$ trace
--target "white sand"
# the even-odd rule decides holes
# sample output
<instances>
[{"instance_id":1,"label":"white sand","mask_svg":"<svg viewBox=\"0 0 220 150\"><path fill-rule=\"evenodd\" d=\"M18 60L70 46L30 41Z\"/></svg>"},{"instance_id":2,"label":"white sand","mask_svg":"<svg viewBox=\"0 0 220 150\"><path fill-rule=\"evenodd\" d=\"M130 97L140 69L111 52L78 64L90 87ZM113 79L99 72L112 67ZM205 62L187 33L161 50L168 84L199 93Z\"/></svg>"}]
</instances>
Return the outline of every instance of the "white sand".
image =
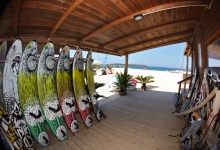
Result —
<instances>
[{"instance_id":1,"label":"white sand","mask_svg":"<svg viewBox=\"0 0 220 150\"><path fill-rule=\"evenodd\" d=\"M154 76L154 80L156 81L148 84L148 90L164 91L169 92L178 92L179 84L178 86L177 82L183 79L183 73L173 73L166 71L156 71L148 70L132 69L128 69L128 73L135 77L138 75L142 75L145 76L150 75ZM98 93L103 95L108 96L115 94L114 92L108 92L108 82L109 78L113 76L112 74L110 75L104 75L100 76L96 75L94 77L95 82L103 83L107 84L105 86L98 89L97 90ZM124 72L124 69L122 68L114 68L113 70L114 74L116 72ZM138 91L139 90L140 90L141 85L139 82L136 87ZM188 87L188 86L189 85L185 86Z\"/></svg>"}]
</instances>

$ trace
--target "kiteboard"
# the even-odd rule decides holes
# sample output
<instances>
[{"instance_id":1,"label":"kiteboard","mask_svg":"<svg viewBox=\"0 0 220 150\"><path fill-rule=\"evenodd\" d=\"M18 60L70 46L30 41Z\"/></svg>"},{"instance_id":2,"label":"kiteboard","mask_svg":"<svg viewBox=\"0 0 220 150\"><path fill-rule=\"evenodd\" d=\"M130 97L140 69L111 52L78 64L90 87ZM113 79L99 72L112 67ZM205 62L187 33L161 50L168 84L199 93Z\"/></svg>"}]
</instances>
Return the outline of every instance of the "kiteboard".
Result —
<instances>
[{"instance_id":1,"label":"kiteboard","mask_svg":"<svg viewBox=\"0 0 220 150\"><path fill-rule=\"evenodd\" d=\"M37 85L37 66L38 62L37 55L37 45L36 41L31 41L27 46L25 49L21 59L19 68L18 77L18 89L21 108L26 122L30 131L35 139L36 139L41 146L45 147L49 145L49 140L48 135L46 129L45 119L42 112L39 101L38 91L36 87Z\"/></svg>"},{"instance_id":2,"label":"kiteboard","mask_svg":"<svg viewBox=\"0 0 220 150\"><path fill-rule=\"evenodd\" d=\"M57 92L56 79L55 72L54 51L54 46L52 42L48 42L44 47L41 53L38 65L37 78L37 84L39 96L40 104L44 115L48 125L53 134L57 137L58 140L62 141L66 139L66 129L64 123L63 117L61 112L60 107L58 100Z\"/></svg>"},{"instance_id":3,"label":"kiteboard","mask_svg":"<svg viewBox=\"0 0 220 150\"><path fill-rule=\"evenodd\" d=\"M88 91L90 98L92 103L93 111L98 122L99 121L100 121L101 114L100 111L97 99L99 98L99 96L96 92L94 81L93 72L92 61L93 63L92 56L92 51L89 51L87 55L86 68L85 66L86 70L86 75Z\"/></svg>"},{"instance_id":4,"label":"kiteboard","mask_svg":"<svg viewBox=\"0 0 220 150\"><path fill-rule=\"evenodd\" d=\"M57 82L57 89L59 101L61 108L62 113L65 121L68 127L75 136L78 130L78 124L76 118L76 112L77 112L74 94L73 93L73 89L71 77L70 59L70 55L69 46L65 46L60 53L57 66L56 80Z\"/></svg>"},{"instance_id":5,"label":"kiteboard","mask_svg":"<svg viewBox=\"0 0 220 150\"><path fill-rule=\"evenodd\" d=\"M75 96L79 112L82 119L84 123L87 128L90 128L92 123L92 119L90 115L90 110L89 101L90 103L89 97L86 90L84 74L84 64L82 56L82 52L79 48L75 53L73 61L73 65L72 74L73 84Z\"/></svg>"},{"instance_id":6,"label":"kiteboard","mask_svg":"<svg viewBox=\"0 0 220 150\"><path fill-rule=\"evenodd\" d=\"M4 103L3 98L4 100L3 93L3 83L2 85L3 78L4 62L6 57L7 47L7 43L5 40L0 46L0 58L1 62L0 63L0 135L1 139L6 147L6 148L11 149L22 149L22 145L20 140L16 135L14 131L14 128L9 124L9 120L8 115L6 111L4 105Z\"/></svg>"},{"instance_id":7,"label":"kiteboard","mask_svg":"<svg viewBox=\"0 0 220 150\"><path fill-rule=\"evenodd\" d=\"M34 147L34 142L31 136L31 134L24 119L21 111L19 99L18 94L17 78L19 66L20 58L21 60L22 49L22 45L21 40L17 39L12 45L9 50L7 56L5 60L5 63L3 75L3 89L4 101L4 105L8 114L10 123L14 128L17 135L23 142L25 146L29 149L33 149Z\"/></svg>"}]
</instances>

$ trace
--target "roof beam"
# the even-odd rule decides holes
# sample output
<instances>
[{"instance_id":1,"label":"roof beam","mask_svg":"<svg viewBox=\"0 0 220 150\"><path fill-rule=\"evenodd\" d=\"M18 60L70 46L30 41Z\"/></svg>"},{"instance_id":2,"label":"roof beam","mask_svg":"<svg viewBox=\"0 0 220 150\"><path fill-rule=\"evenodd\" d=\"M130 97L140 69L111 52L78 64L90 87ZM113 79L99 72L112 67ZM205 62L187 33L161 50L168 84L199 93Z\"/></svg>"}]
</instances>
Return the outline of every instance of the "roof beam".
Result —
<instances>
[{"instance_id":1,"label":"roof beam","mask_svg":"<svg viewBox=\"0 0 220 150\"><path fill-rule=\"evenodd\" d=\"M142 42L135 44L122 48L116 51L120 52L118 53L122 52L126 52L127 49L133 48L137 48L141 45L144 45L152 42L166 39L175 37L189 35L191 38L191 33L192 35L193 31L184 31L186 32L182 32L169 35L160 37L158 38L156 38Z\"/></svg>"},{"instance_id":2,"label":"roof beam","mask_svg":"<svg viewBox=\"0 0 220 150\"><path fill-rule=\"evenodd\" d=\"M193 0L195 1L188 1L176 2L160 5L146 9L139 11L135 13L133 13L127 16L110 23L89 34L80 40L79 42L82 42L103 31L113 26L115 26L126 21L133 19L134 16L140 14L148 15L149 14L155 13L161 11L183 7L200 6L205 6L207 5L205 1L198 1Z\"/></svg>"},{"instance_id":3,"label":"roof beam","mask_svg":"<svg viewBox=\"0 0 220 150\"><path fill-rule=\"evenodd\" d=\"M99 48L101 47L97 47L86 45L79 45L81 46L75 45L70 45L70 46L82 48L80 49L88 51L91 50L93 50L93 52L103 53L106 54L110 54L120 56L122 56L116 52L107 50L105 49Z\"/></svg>"},{"instance_id":4,"label":"roof beam","mask_svg":"<svg viewBox=\"0 0 220 150\"><path fill-rule=\"evenodd\" d=\"M160 44L147 47L136 50L133 50L125 53L121 53L122 55L135 53L138 52L151 49L160 47L170 45L179 43L183 42L187 42L190 38L191 37L187 38L183 38L178 40L173 41Z\"/></svg>"},{"instance_id":5,"label":"roof beam","mask_svg":"<svg viewBox=\"0 0 220 150\"><path fill-rule=\"evenodd\" d=\"M23 0L17 0L17 4L14 16L14 38L17 38L17 29L19 18L21 5L22 5Z\"/></svg>"},{"instance_id":6,"label":"roof beam","mask_svg":"<svg viewBox=\"0 0 220 150\"><path fill-rule=\"evenodd\" d=\"M78 0L65 12L57 22L56 24L53 28L48 37L49 38L51 38L63 22L64 20L65 22L65 20L70 14L70 12L71 14L73 10L79 5L80 5L81 2L83 2L83 0Z\"/></svg>"},{"instance_id":7,"label":"roof beam","mask_svg":"<svg viewBox=\"0 0 220 150\"><path fill-rule=\"evenodd\" d=\"M139 32L135 33L125 37L112 41L104 45L103 44L103 48L107 48L109 46L119 42L124 41L128 39L130 39L134 37L141 36L139 35L143 34L141 35L154 32L162 30L169 28L173 28L179 26L183 26L183 25L185 26L191 24L195 24L199 21L195 20L188 20L190 21L185 21L173 23L169 24L156 27L152 28Z\"/></svg>"}]
</instances>

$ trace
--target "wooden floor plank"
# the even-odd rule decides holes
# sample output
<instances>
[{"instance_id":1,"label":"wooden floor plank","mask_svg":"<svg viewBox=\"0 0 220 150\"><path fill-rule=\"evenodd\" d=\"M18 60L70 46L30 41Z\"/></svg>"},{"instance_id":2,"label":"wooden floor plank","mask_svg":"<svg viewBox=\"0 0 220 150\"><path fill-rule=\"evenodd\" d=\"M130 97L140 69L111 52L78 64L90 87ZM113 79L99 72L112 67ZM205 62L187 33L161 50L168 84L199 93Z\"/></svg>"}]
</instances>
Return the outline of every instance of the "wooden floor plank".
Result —
<instances>
[{"instance_id":1,"label":"wooden floor plank","mask_svg":"<svg viewBox=\"0 0 220 150\"><path fill-rule=\"evenodd\" d=\"M97 143L97 145L98 145L104 149L109 150L114 150L118 148L114 145L112 145L110 141L106 138L104 137L106 136L103 136L93 131L88 131L86 134L88 135L92 138L93 142Z\"/></svg>"},{"instance_id":2,"label":"wooden floor plank","mask_svg":"<svg viewBox=\"0 0 220 150\"><path fill-rule=\"evenodd\" d=\"M72 141L74 141L76 144L77 145L82 149L85 150L92 150L92 148L91 148L86 144L88 143L85 143L82 141L76 136L74 137L70 137Z\"/></svg>"},{"instance_id":3,"label":"wooden floor plank","mask_svg":"<svg viewBox=\"0 0 220 150\"><path fill-rule=\"evenodd\" d=\"M78 134L77 137L82 141L88 145L93 149L96 150L103 150L103 148L101 147L93 141L93 137L89 137L84 133L80 134Z\"/></svg>"},{"instance_id":4,"label":"wooden floor plank","mask_svg":"<svg viewBox=\"0 0 220 150\"><path fill-rule=\"evenodd\" d=\"M95 127L94 126L92 130L94 131L92 133L97 135L96 137L100 136L102 138L99 138L103 140L101 141L105 141L102 143L106 143L113 148L116 149L126 150L126 148L121 145L120 140L120 139L115 138L113 141L109 134L106 134L108 133L101 131L103 130L98 129Z\"/></svg>"},{"instance_id":5,"label":"wooden floor plank","mask_svg":"<svg viewBox=\"0 0 220 150\"><path fill-rule=\"evenodd\" d=\"M123 139L128 140L128 142L137 144L143 147L145 147L150 148L150 147L154 149L157 144L158 141L160 141L160 144L161 148L167 146L165 147L170 147L174 148L176 145L176 143L174 143L174 140L177 140L172 137L170 137L166 134L167 135L160 134L160 136L154 136L157 135L151 132L152 131L148 132L145 131L145 132L138 130L136 132L130 133L132 132L126 132L129 130L124 130L124 128L123 126L119 127L117 125L117 127L110 125L107 123L103 123L103 126L100 128L107 128L105 129L114 132L119 138Z\"/></svg>"},{"instance_id":6,"label":"wooden floor plank","mask_svg":"<svg viewBox=\"0 0 220 150\"><path fill-rule=\"evenodd\" d=\"M60 143L60 146L65 150L72 150L70 146L69 148L69 145L65 142L67 141L63 141L63 143Z\"/></svg>"},{"instance_id":7,"label":"wooden floor plank","mask_svg":"<svg viewBox=\"0 0 220 150\"><path fill-rule=\"evenodd\" d=\"M78 145L69 138L65 141L69 147L73 150L82 150Z\"/></svg>"},{"instance_id":8,"label":"wooden floor plank","mask_svg":"<svg viewBox=\"0 0 220 150\"><path fill-rule=\"evenodd\" d=\"M118 146L117 150L118 149L122 150L133 149L144 149L141 146L130 143L125 141L125 140L118 137L113 134L116 134L109 130L110 131L108 131L101 128L100 129L101 125L97 125L97 126L92 129L94 130L100 134L104 135L110 139L113 143L113 144Z\"/></svg>"}]
</instances>

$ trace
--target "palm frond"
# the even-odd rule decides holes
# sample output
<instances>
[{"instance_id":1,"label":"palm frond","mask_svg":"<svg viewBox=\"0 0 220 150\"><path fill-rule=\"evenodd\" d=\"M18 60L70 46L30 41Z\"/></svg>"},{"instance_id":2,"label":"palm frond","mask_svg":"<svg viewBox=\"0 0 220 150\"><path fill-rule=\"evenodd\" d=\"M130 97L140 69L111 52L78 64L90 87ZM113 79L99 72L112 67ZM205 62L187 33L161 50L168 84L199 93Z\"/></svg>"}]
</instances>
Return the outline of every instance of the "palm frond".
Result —
<instances>
[{"instance_id":1,"label":"palm frond","mask_svg":"<svg viewBox=\"0 0 220 150\"><path fill-rule=\"evenodd\" d=\"M116 75L117 81L118 82L114 82L114 83L118 90L119 89L121 91L126 91L127 88L131 86L132 86L132 84L128 82L131 80L132 76L130 74L124 73L125 74L116 72L115 77Z\"/></svg>"},{"instance_id":2,"label":"palm frond","mask_svg":"<svg viewBox=\"0 0 220 150\"><path fill-rule=\"evenodd\" d=\"M137 80L137 83L141 83L144 84L148 83L155 82L153 79L155 78L151 75L147 76L138 75L135 79Z\"/></svg>"},{"instance_id":3,"label":"palm frond","mask_svg":"<svg viewBox=\"0 0 220 150\"><path fill-rule=\"evenodd\" d=\"M95 82L94 85L95 85L95 89L96 89L105 85L104 83L99 83Z\"/></svg>"}]
</instances>

